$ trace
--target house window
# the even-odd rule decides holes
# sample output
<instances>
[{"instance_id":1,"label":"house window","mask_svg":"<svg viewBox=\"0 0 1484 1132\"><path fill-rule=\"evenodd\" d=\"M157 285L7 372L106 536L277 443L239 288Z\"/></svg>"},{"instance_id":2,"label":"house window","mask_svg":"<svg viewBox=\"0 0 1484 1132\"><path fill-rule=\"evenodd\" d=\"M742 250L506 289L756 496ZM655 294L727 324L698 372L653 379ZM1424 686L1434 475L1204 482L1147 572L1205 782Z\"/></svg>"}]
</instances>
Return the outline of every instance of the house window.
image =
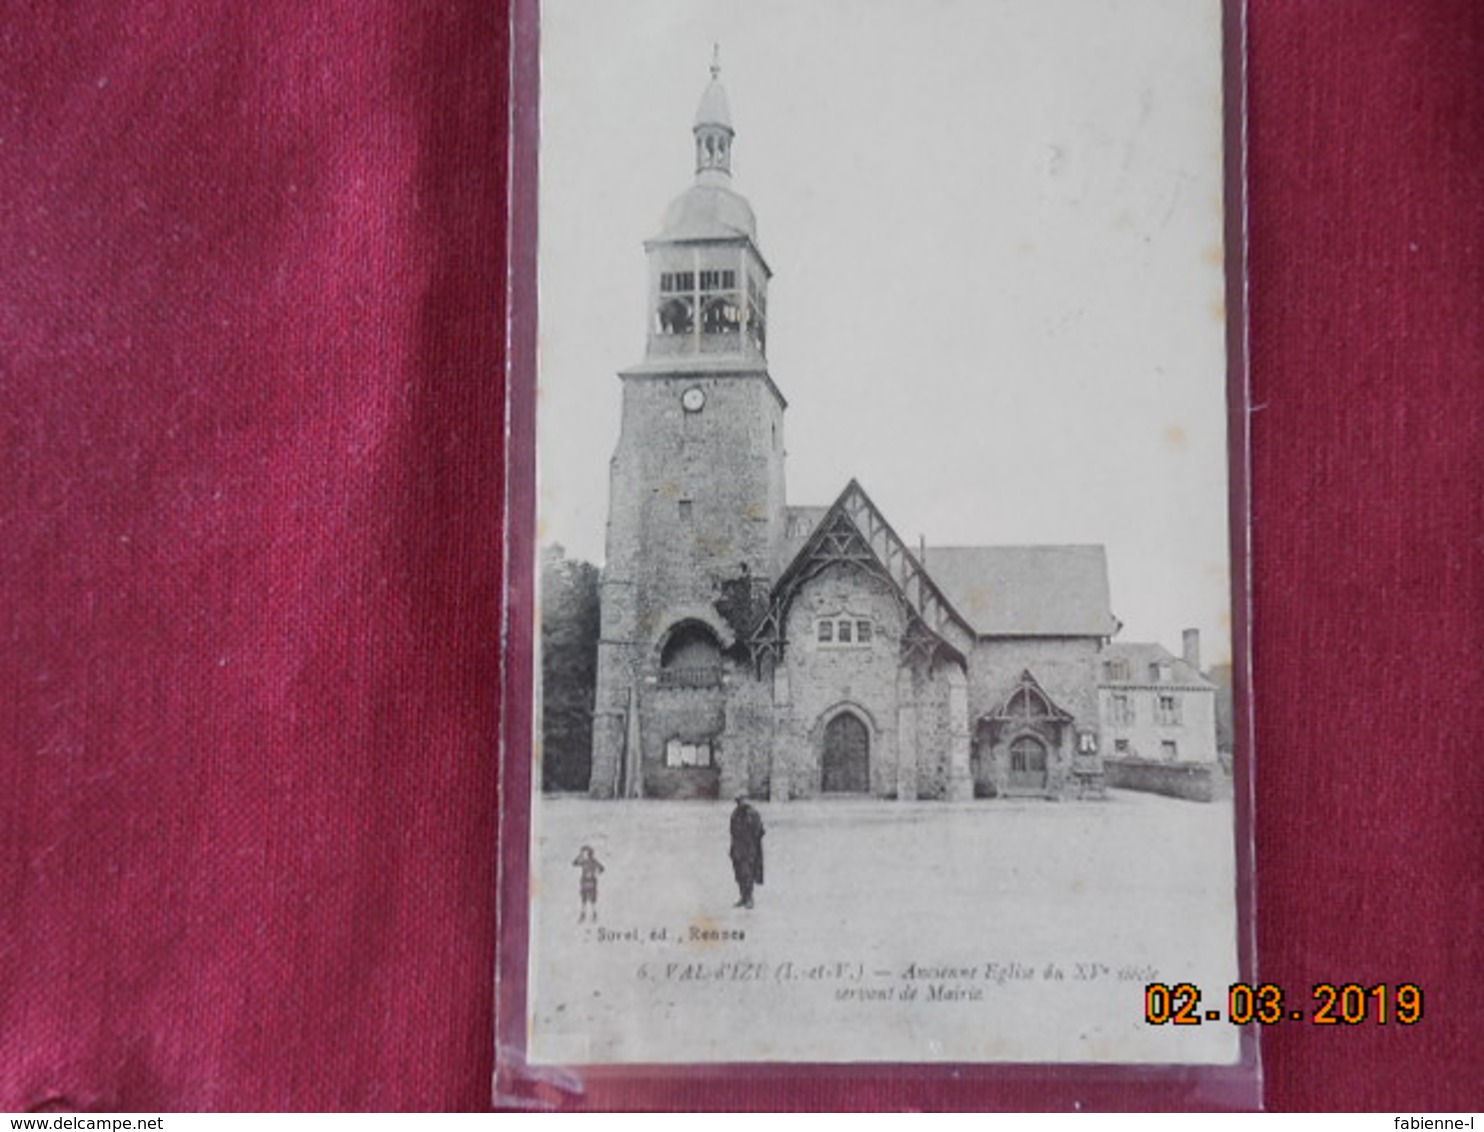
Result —
<instances>
[{"instance_id":1,"label":"house window","mask_svg":"<svg viewBox=\"0 0 1484 1132\"><path fill-rule=\"evenodd\" d=\"M1172 694L1160 694L1156 700L1156 722L1161 725L1170 726L1181 724L1180 698Z\"/></svg>"},{"instance_id":2,"label":"house window","mask_svg":"<svg viewBox=\"0 0 1484 1132\"><path fill-rule=\"evenodd\" d=\"M1130 679L1128 662L1124 659L1115 659L1105 663L1105 672L1107 680L1126 682Z\"/></svg>"},{"instance_id":3,"label":"house window","mask_svg":"<svg viewBox=\"0 0 1484 1132\"><path fill-rule=\"evenodd\" d=\"M1161 754L1164 759L1172 761L1178 759L1178 750L1176 741L1165 740L1161 742Z\"/></svg>"},{"instance_id":4,"label":"house window","mask_svg":"<svg viewBox=\"0 0 1484 1132\"><path fill-rule=\"evenodd\" d=\"M1149 679L1153 682L1168 682L1172 679L1173 673L1172 666L1164 662L1158 662L1149 664Z\"/></svg>"},{"instance_id":5,"label":"house window","mask_svg":"<svg viewBox=\"0 0 1484 1132\"><path fill-rule=\"evenodd\" d=\"M710 768L714 766L713 747L711 740L705 740L698 742L687 742L672 737L666 744L665 753L665 766L676 768Z\"/></svg>"},{"instance_id":6,"label":"house window","mask_svg":"<svg viewBox=\"0 0 1484 1132\"><path fill-rule=\"evenodd\" d=\"M1109 703L1109 718L1111 723L1125 725L1134 723L1134 709L1129 695L1121 693L1111 695Z\"/></svg>"},{"instance_id":7,"label":"house window","mask_svg":"<svg viewBox=\"0 0 1484 1132\"><path fill-rule=\"evenodd\" d=\"M856 632L857 642L861 644L869 644L872 639L872 625L870 621L866 620L856 620Z\"/></svg>"},{"instance_id":8,"label":"house window","mask_svg":"<svg viewBox=\"0 0 1484 1132\"><path fill-rule=\"evenodd\" d=\"M680 522L689 523L693 517L693 501L688 499L683 499L678 501L678 510Z\"/></svg>"},{"instance_id":9,"label":"house window","mask_svg":"<svg viewBox=\"0 0 1484 1132\"><path fill-rule=\"evenodd\" d=\"M817 638L820 643L829 643L833 641L834 627L834 622L829 620L820 620L817 626Z\"/></svg>"}]
</instances>

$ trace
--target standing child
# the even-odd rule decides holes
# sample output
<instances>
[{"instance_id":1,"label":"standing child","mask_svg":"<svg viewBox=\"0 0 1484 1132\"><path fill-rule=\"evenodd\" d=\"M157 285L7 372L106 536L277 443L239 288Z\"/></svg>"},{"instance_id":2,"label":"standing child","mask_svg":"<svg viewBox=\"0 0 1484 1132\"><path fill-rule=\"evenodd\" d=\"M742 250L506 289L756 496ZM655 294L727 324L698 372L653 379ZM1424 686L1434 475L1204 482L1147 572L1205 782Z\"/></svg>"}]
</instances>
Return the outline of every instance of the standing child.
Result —
<instances>
[{"instance_id":1,"label":"standing child","mask_svg":"<svg viewBox=\"0 0 1484 1132\"><path fill-rule=\"evenodd\" d=\"M579 923L585 922L590 906L594 923L597 919L598 877L604 870L591 847L584 845L572 865L581 869L580 880L580 892L581 908Z\"/></svg>"}]
</instances>

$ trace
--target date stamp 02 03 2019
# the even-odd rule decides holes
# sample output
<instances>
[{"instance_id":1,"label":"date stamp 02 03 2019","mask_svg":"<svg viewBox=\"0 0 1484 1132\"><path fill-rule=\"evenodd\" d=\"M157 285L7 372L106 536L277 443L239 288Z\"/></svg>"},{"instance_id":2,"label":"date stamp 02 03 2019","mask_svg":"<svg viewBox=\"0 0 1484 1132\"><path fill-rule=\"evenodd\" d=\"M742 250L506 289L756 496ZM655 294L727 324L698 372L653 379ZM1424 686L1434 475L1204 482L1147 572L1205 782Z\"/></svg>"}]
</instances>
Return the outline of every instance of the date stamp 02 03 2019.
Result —
<instances>
[{"instance_id":1,"label":"date stamp 02 03 2019","mask_svg":"<svg viewBox=\"0 0 1484 1132\"><path fill-rule=\"evenodd\" d=\"M1151 1025L1195 1025L1224 1022L1235 1025L1293 1023L1357 1026L1368 1023L1412 1026L1423 1020L1423 990L1416 983L1362 985L1358 983L1316 983L1307 997L1289 996L1275 983L1233 983L1228 989L1223 1007L1202 1007L1203 994L1194 984L1184 982L1175 984L1149 983L1145 991L1145 1022Z\"/></svg>"}]
</instances>

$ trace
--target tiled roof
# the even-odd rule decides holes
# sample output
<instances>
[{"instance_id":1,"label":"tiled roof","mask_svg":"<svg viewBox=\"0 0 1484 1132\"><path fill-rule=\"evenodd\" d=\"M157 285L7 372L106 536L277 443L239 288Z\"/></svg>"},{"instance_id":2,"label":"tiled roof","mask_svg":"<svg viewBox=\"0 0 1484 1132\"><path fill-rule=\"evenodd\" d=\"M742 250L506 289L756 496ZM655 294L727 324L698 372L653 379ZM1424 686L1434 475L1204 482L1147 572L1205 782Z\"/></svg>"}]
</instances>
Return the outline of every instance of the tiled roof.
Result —
<instances>
[{"instance_id":1,"label":"tiled roof","mask_svg":"<svg viewBox=\"0 0 1484 1132\"><path fill-rule=\"evenodd\" d=\"M927 547L924 564L929 574L957 611L982 636L1112 636L1119 626L1111 611L1105 550L1101 545L1043 546Z\"/></svg>"},{"instance_id":2,"label":"tiled roof","mask_svg":"<svg viewBox=\"0 0 1484 1132\"><path fill-rule=\"evenodd\" d=\"M829 505L790 505L785 508L785 532L782 552L782 561L785 565L793 560L814 530L829 511Z\"/></svg>"},{"instance_id":3,"label":"tiled roof","mask_svg":"<svg viewBox=\"0 0 1484 1132\"><path fill-rule=\"evenodd\" d=\"M1156 643L1130 642L1119 642L1108 645L1099 657L1098 683L1102 686L1115 687L1148 687L1160 683L1215 688L1213 684L1198 670ZM1125 660L1128 670L1128 680L1112 679L1109 674L1109 661ZM1150 678L1150 666L1170 665L1171 674L1168 682Z\"/></svg>"}]
</instances>

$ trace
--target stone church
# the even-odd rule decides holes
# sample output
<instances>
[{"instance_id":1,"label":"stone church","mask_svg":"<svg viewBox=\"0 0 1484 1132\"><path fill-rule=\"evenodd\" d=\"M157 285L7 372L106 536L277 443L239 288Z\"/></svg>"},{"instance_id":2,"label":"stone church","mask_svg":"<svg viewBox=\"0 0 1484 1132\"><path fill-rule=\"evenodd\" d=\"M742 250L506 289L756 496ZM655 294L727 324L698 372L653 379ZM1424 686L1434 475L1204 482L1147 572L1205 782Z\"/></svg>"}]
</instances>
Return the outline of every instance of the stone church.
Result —
<instances>
[{"instance_id":1,"label":"stone church","mask_svg":"<svg viewBox=\"0 0 1484 1132\"><path fill-rule=\"evenodd\" d=\"M661 231L644 245L649 265L649 328L644 361L624 371L621 431L612 461L590 788L595 797L756 797L775 801L831 795L958 800L1014 795L1065 797L1100 788L1098 656L1119 625L1111 611L1102 546L910 547L853 478L828 505L791 505L785 489L785 395L768 373L767 296L771 272L757 241L754 211L731 183L734 131L715 65L694 121L695 181L667 209Z\"/></svg>"}]
</instances>

